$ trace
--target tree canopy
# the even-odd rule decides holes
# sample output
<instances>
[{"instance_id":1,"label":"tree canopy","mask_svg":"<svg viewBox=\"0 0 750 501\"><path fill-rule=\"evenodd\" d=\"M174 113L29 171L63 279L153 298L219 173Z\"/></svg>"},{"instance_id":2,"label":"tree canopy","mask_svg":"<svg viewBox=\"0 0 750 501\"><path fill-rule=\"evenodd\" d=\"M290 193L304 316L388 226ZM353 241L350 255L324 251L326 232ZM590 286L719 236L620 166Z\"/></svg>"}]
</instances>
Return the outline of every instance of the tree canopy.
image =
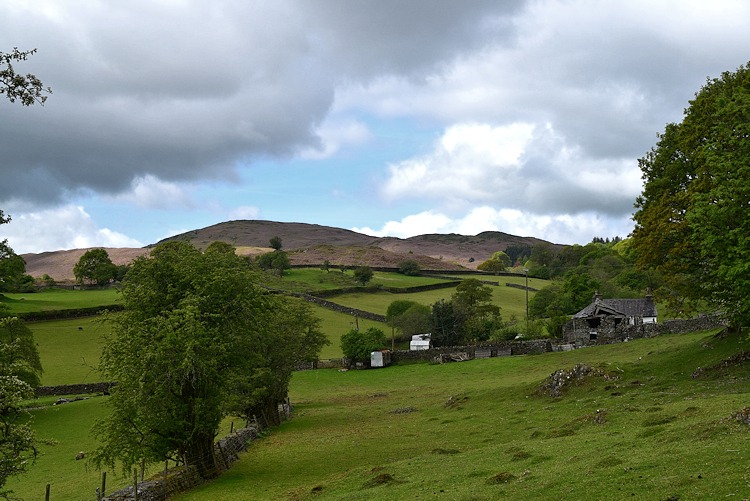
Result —
<instances>
[{"instance_id":1,"label":"tree canopy","mask_svg":"<svg viewBox=\"0 0 750 501\"><path fill-rule=\"evenodd\" d=\"M82 283L87 282L99 285L104 285L115 279L117 275L117 268L111 260L107 251L101 248L87 250L81 257L74 267L73 272L77 282Z\"/></svg>"},{"instance_id":2,"label":"tree canopy","mask_svg":"<svg viewBox=\"0 0 750 501\"><path fill-rule=\"evenodd\" d=\"M43 86L42 82L34 74L28 74L24 75L16 72L14 63L26 61L28 57L36 53L37 49L33 49L26 51L21 51L14 47L10 53L0 52L0 95L4 94L10 102L20 101L23 106L30 106L35 103L42 105L46 102L47 98L44 94L51 93L51 89Z\"/></svg>"},{"instance_id":3,"label":"tree canopy","mask_svg":"<svg viewBox=\"0 0 750 501\"><path fill-rule=\"evenodd\" d=\"M504 251L496 251L489 259L478 265L477 269L482 271L493 272L503 272L512 264L511 259Z\"/></svg>"},{"instance_id":4,"label":"tree canopy","mask_svg":"<svg viewBox=\"0 0 750 501\"><path fill-rule=\"evenodd\" d=\"M750 68L745 65L732 72L724 72L720 78L709 79L686 109L681 124L669 123L655 145L639 162L644 182L643 193L637 198L632 247L642 267L654 267L663 274L669 293L663 295L676 313L690 313L703 301L723 311L734 326L746 326L750 323L750 209Z\"/></svg>"},{"instance_id":5,"label":"tree canopy","mask_svg":"<svg viewBox=\"0 0 750 501\"><path fill-rule=\"evenodd\" d=\"M341 348L344 356L354 362L366 362L370 360L371 352L383 349L387 347L387 340L383 331L374 327L371 327L364 331L360 331L356 329L352 329L341 337Z\"/></svg>"},{"instance_id":6,"label":"tree canopy","mask_svg":"<svg viewBox=\"0 0 750 501\"><path fill-rule=\"evenodd\" d=\"M363 286L367 284L372 278L374 274L372 269L367 266L360 266L355 269L353 273L354 279Z\"/></svg>"},{"instance_id":7,"label":"tree canopy","mask_svg":"<svg viewBox=\"0 0 750 501\"><path fill-rule=\"evenodd\" d=\"M276 251L280 251L282 248L282 239L278 236L273 236L269 241L270 246Z\"/></svg>"},{"instance_id":8,"label":"tree canopy","mask_svg":"<svg viewBox=\"0 0 750 501\"><path fill-rule=\"evenodd\" d=\"M476 279L465 279L457 286L456 290L449 300L440 300L432 305L431 327L433 345L438 346L458 345L471 341L482 341L488 339L495 330L499 329L502 325L499 307L493 304L492 300L493 294L491 287Z\"/></svg>"},{"instance_id":9,"label":"tree canopy","mask_svg":"<svg viewBox=\"0 0 750 501\"><path fill-rule=\"evenodd\" d=\"M284 270L289 269L291 266L287 253L285 251L275 250L274 251L262 254L256 257L256 262L259 267L264 270L273 270L281 277L283 276Z\"/></svg>"},{"instance_id":10,"label":"tree canopy","mask_svg":"<svg viewBox=\"0 0 750 501\"><path fill-rule=\"evenodd\" d=\"M18 290L25 277L26 264L23 258L15 253L8 243L7 238L0 242L0 292ZM0 225L9 223L11 220L10 216L6 216L2 210L0 210Z\"/></svg>"},{"instance_id":11,"label":"tree canopy","mask_svg":"<svg viewBox=\"0 0 750 501\"><path fill-rule=\"evenodd\" d=\"M415 260L406 260L399 263L399 267L398 272L405 275L410 276L416 276L420 274L421 270L419 263Z\"/></svg>"},{"instance_id":12,"label":"tree canopy","mask_svg":"<svg viewBox=\"0 0 750 501\"><path fill-rule=\"evenodd\" d=\"M428 306L409 300L395 300L389 304L386 313L386 320L390 326L400 331L402 337L409 337L413 335L428 332L431 326L430 319L431 315L431 311Z\"/></svg>"},{"instance_id":13,"label":"tree canopy","mask_svg":"<svg viewBox=\"0 0 750 501\"><path fill-rule=\"evenodd\" d=\"M257 285L258 279L245 260L219 246L201 252L186 242L168 242L155 247L149 256L136 259L121 285L124 311L110 317L112 333L103 349L100 366L104 378L118 382L110 397L113 413L96 426L102 444L94 456L95 463L112 465L119 459L127 469L143 460L150 462L173 458L195 466L204 479L217 473L213 444L221 420L228 412L271 408L284 399L293 364L301 359L315 356L325 340L317 329L317 322L307 307L267 293Z\"/></svg>"},{"instance_id":14,"label":"tree canopy","mask_svg":"<svg viewBox=\"0 0 750 501\"><path fill-rule=\"evenodd\" d=\"M0 497L10 498L11 492L3 489L8 477L18 475L26 471L30 463L36 456L36 440L29 423L30 418L23 405L24 401L34 397L33 388L39 385L42 367L38 351L31 331L20 319L13 317L0 318Z\"/></svg>"}]
</instances>

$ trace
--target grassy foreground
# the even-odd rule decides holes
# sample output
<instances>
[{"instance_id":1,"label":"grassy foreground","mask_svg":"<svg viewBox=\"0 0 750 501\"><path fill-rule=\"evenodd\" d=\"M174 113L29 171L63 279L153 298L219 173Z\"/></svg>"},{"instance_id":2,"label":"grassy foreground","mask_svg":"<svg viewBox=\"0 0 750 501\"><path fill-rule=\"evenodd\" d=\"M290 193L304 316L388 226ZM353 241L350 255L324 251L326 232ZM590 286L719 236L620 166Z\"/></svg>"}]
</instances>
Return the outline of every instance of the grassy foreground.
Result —
<instances>
[{"instance_id":1,"label":"grassy foreground","mask_svg":"<svg viewBox=\"0 0 750 501\"><path fill-rule=\"evenodd\" d=\"M715 332L704 332L535 356L490 359L443 365L408 365L379 370L342 372L324 370L295 373L291 400L296 403L296 417L253 445L236 466L218 479L182 496L178 500L319 499L407 499L430 498L455 499L715 499L747 496L750 491L750 427L730 417L748 405L750 370L747 363L709 371L701 378L690 377L698 367L708 367L750 346L746 338L714 338ZM597 366L618 379L590 377L557 399L538 394L539 385L552 371L579 363Z\"/></svg>"},{"instance_id":2,"label":"grassy foreground","mask_svg":"<svg viewBox=\"0 0 750 501\"><path fill-rule=\"evenodd\" d=\"M733 413L749 405L750 369L747 363L706 371L704 377L690 377L698 367L709 367L742 350L750 350L748 338L715 338L712 331L534 356L497 358L442 365L406 365L377 370L343 372L323 370L294 373L290 397L296 406L294 418L252 445L240 462L218 479L180 496L179 500L324 499L639 499L643 500L744 498L750 491L750 427L731 418ZM41 438L56 440L56 445L45 445L29 473L8 483L24 499L40 499L47 483L52 483L52 499L92 499L100 474L73 458L78 451L91 451L96 445L90 432L93 421L107 411L105 396L35 411L34 427ZM553 371L579 363L602 368L618 379L589 378L558 399L536 393L540 383ZM108 491L128 482L111 471Z\"/></svg>"}]
</instances>

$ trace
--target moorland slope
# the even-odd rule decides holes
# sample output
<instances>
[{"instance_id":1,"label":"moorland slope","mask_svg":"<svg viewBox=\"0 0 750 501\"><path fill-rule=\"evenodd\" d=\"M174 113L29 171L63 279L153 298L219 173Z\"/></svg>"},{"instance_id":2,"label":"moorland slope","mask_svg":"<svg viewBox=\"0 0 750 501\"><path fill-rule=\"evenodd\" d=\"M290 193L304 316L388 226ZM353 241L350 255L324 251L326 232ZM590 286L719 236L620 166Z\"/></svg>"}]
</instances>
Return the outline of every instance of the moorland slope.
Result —
<instances>
[{"instance_id":1,"label":"moorland slope","mask_svg":"<svg viewBox=\"0 0 750 501\"><path fill-rule=\"evenodd\" d=\"M317 266L327 260L333 265L352 266L396 267L406 259L414 259L424 269L449 271L474 268L494 253L512 246L531 246L544 243L556 248L562 246L532 237L521 237L499 232L483 232L474 236L451 234L427 234L404 239L392 237L375 237L340 228L304 223L294 223L254 220L240 220L225 222L170 237L157 243L175 240L185 240L202 249L213 241L224 241L236 246L241 253L251 255L269 251L269 240L273 237L280 237L293 265L306 265ZM87 249L75 249L22 255L27 265L27 273L35 277L40 277L46 274L58 281L73 281L73 267ZM151 246L143 248L106 248L114 264L127 264L136 257L148 253Z\"/></svg>"}]
</instances>

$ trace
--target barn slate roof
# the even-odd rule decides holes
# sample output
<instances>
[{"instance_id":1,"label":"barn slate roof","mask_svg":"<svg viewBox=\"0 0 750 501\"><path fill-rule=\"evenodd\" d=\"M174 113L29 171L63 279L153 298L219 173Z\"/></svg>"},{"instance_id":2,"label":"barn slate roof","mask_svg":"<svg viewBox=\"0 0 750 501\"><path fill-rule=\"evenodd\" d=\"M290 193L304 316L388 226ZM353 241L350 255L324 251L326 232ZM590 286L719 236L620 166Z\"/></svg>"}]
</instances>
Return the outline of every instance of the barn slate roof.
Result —
<instances>
[{"instance_id":1,"label":"barn slate roof","mask_svg":"<svg viewBox=\"0 0 750 501\"><path fill-rule=\"evenodd\" d=\"M631 299L603 299L597 296L590 304L575 314L572 318L584 318L602 315L619 315L629 317L657 317L657 312L656 305L651 295L647 295L645 298Z\"/></svg>"}]
</instances>

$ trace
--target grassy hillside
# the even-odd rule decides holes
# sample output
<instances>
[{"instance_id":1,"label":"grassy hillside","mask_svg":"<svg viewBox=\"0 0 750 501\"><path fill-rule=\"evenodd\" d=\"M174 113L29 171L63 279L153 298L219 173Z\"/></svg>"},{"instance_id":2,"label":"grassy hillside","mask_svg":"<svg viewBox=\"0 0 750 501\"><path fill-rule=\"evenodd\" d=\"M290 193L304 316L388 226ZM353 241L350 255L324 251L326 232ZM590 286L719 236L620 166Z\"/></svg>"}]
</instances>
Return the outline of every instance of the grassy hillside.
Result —
<instances>
[{"instance_id":1,"label":"grassy hillside","mask_svg":"<svg viewBox=\"0 0 750 501\"><path fill-rule=\"evenodd\" d=\"M693 379L690 374L699 367L708 367L743 349L748 349L748 339L716 339L712 333L697 333L528 357L499 358L443 365L411 365L380 370L340 372L324 370L294 374L291 399L296 403L296 417L253 446L238 465L219 479L183 496L179 500L317 499L411 499L429 496L448 499L716 499L747 494L750 427L733 419L732 414L746 406L750 372L746 364L707 372L707 377ZM537 393L541 382L556 369L572 367L579 362L600 368L616 379L589 377L557 399Z\"/></svg>"},{"instance_id":2,"label":"grassy hillside","mask_svg":"<svg viewBox=\"0 0 750 501\"><path fill-rule=\"evenodd\" d=\"M749 474L750 427L733 419L732 414L748 405L747 394L750 389L750 367L745 363L709 369L733 354L750 348L748 339L714 337L714 331L680 336L672 335L562 353L490 359L442 365L412 365L365 371L320 370L295 373L290 390L296 416L254 444L235 467L217 480L180 496L179 500L326 499L410 499L428 497L448 499L713 499L746 496ZM10 486L27 499L39 499L47 481L53 484L53 499L91 499L99 476L73 457L78 450L91 451L96 446L89 431L94 419L103 414L106 399L101 397L36 411L34 426L41 437L57 440L57 445L42 447L42 454L28 475L12 481ZM541 382L553 371L582 363L598 368L617 379L587 378L556 399L537 393ZM110 486L127 483L110 471ZM690 377L698 367L708 368L700 378Z\"/></svg>"}]
</instances>

